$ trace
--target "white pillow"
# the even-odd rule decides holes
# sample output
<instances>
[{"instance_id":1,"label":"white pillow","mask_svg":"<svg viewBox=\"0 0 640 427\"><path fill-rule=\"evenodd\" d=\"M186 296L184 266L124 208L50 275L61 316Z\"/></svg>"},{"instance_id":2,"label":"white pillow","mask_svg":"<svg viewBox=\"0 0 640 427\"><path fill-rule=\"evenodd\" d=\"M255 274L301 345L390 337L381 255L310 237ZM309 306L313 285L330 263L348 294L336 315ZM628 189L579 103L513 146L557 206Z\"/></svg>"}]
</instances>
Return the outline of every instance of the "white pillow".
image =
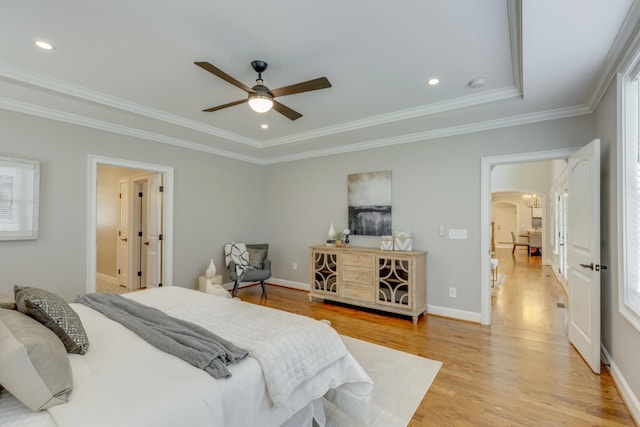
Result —
<instances>
[{"instance_id":1,"label":"white pillow","mask_svg":"<svg viewBox=\"0 0 640 427\"><path fill-rule=\"evenodd\" d=\"M71 392L73 384L72 370L65 347L60 339L49 329L37 321L26 315L15 310L0 309L0 382L9 392L26 406L35 411L48 408L68 401L68 397Z\"/></svg>"}]
</instances>

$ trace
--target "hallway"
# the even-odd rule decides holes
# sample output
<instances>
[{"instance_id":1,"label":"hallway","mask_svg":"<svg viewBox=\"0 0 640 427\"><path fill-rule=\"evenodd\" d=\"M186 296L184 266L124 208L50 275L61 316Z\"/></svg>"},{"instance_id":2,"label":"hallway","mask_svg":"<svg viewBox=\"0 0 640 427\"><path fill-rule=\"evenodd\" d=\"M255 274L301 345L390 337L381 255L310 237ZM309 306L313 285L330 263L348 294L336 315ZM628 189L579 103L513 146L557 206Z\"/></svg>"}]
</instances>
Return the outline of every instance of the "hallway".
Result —
<instances>
[{"instance_id":1,"label":"hallway","mask_svg":"<svg viewBox=\"0 0 640 427\"><path fill-rule=\"evenodd\" d=\"M532 256L529 260L526 250L517 248L513 256L510 248L497 248L494 257L499 260L498 272L500 276L506 275L502 284L494 289L492 293L492 325L510 327L534 331L552 335L567 336L566 310L567 302L567 296L561 284L556 278L550 266L541 265L542 260L540 256Z\"/></svg>"}]
</instances>

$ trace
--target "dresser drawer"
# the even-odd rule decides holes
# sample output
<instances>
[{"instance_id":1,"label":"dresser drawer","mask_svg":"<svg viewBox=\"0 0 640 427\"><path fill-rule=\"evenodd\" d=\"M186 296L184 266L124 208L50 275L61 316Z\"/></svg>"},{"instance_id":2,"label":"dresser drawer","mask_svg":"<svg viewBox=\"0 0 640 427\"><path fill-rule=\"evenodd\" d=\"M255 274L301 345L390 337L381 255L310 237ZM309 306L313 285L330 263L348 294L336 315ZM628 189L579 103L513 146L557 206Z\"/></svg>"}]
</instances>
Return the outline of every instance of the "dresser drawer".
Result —
<instances>
[{"instance_id":1,"label":"dresser drawer","mask_svg":"<svg viewBox=\"0 0 640 427\"><path fill-rule=\"evenodd\" d=\"M366 268L373 268L374 264L375 257L373 254L361 253L356 252L354 253L345 252L340 255L341 259L341 263L344 265L355 266Z\"/></svg>"},{"instance_id":2,"label":"dresser drawer","mask_svg":"<svg viewBox=\"0 0 640 427\"><path fill-rule=\"evenodd\" d=\"M347 298L355 299L363 301L372 302L374 301L374 290L372 286L361 286L343 283L341 285L341 296Z\"/></svg>"},{"instance_id":3,"label":"dresser drawer","mask_svg":"<svg viewBox=\"0 0 640 427\"><path fill-rule=\"evenodd\" d=\"M357 284L372 286L373 282L373 271L359 268L347 268L343 267L341 273L341 280L345 282L353 282Z\"/></svg>"}]
</instances>

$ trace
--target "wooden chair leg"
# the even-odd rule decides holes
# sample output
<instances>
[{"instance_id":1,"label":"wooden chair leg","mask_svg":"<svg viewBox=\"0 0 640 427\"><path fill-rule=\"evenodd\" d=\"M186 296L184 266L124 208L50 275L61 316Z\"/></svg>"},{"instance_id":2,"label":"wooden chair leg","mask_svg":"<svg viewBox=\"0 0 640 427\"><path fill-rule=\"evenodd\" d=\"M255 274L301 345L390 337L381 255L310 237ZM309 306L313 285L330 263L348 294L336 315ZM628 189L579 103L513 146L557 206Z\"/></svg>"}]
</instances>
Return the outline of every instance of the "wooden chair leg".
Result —
<instances>
[{"instance_id":1,"label":"wooden chair leg","mask_svg":"<svg viewBox=\"0 0 640 427\"><path fill-rule=\"evenodd\" d=\"M261 284L263 295L265 299L268 299L267 295L266 286L263 279L260 282Z\"/></svg>"},{"instance_id":2,"label":"wooden chair leg","mask_svg":"<svg viewBox=\"0 0 640 427\"><path fill-rule=\"evenodd\" d=\"M238 296L237 295L239 284L240 283L236 280L233 288L232 295L234 297Z\"/></svg>"}]
</instances>

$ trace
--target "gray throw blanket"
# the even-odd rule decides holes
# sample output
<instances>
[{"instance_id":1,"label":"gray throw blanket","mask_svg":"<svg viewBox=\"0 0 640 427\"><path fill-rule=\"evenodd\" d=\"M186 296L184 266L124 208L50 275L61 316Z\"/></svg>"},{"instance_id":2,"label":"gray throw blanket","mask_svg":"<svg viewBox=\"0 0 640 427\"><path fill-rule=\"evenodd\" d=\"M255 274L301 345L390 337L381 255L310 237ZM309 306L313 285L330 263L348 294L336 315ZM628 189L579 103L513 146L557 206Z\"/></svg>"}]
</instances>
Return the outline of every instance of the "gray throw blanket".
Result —
<instances>
[{"instance_id":1,"label":"gray throw blanket","mask_svg":"<svg viewBox=\"0 0 640 427\"><path fill-rule=\"evenodd\" d=\"M155 308L144 305L116 294L88 294L76 297L76 302L83 304L101 313L131 330L150 344L163 351L173 355L208 373L215 378L222 378L232 376L226 365L240 360L247 356L248 352L198 325L172 317Z\"/></svg>"}]
</instances>

